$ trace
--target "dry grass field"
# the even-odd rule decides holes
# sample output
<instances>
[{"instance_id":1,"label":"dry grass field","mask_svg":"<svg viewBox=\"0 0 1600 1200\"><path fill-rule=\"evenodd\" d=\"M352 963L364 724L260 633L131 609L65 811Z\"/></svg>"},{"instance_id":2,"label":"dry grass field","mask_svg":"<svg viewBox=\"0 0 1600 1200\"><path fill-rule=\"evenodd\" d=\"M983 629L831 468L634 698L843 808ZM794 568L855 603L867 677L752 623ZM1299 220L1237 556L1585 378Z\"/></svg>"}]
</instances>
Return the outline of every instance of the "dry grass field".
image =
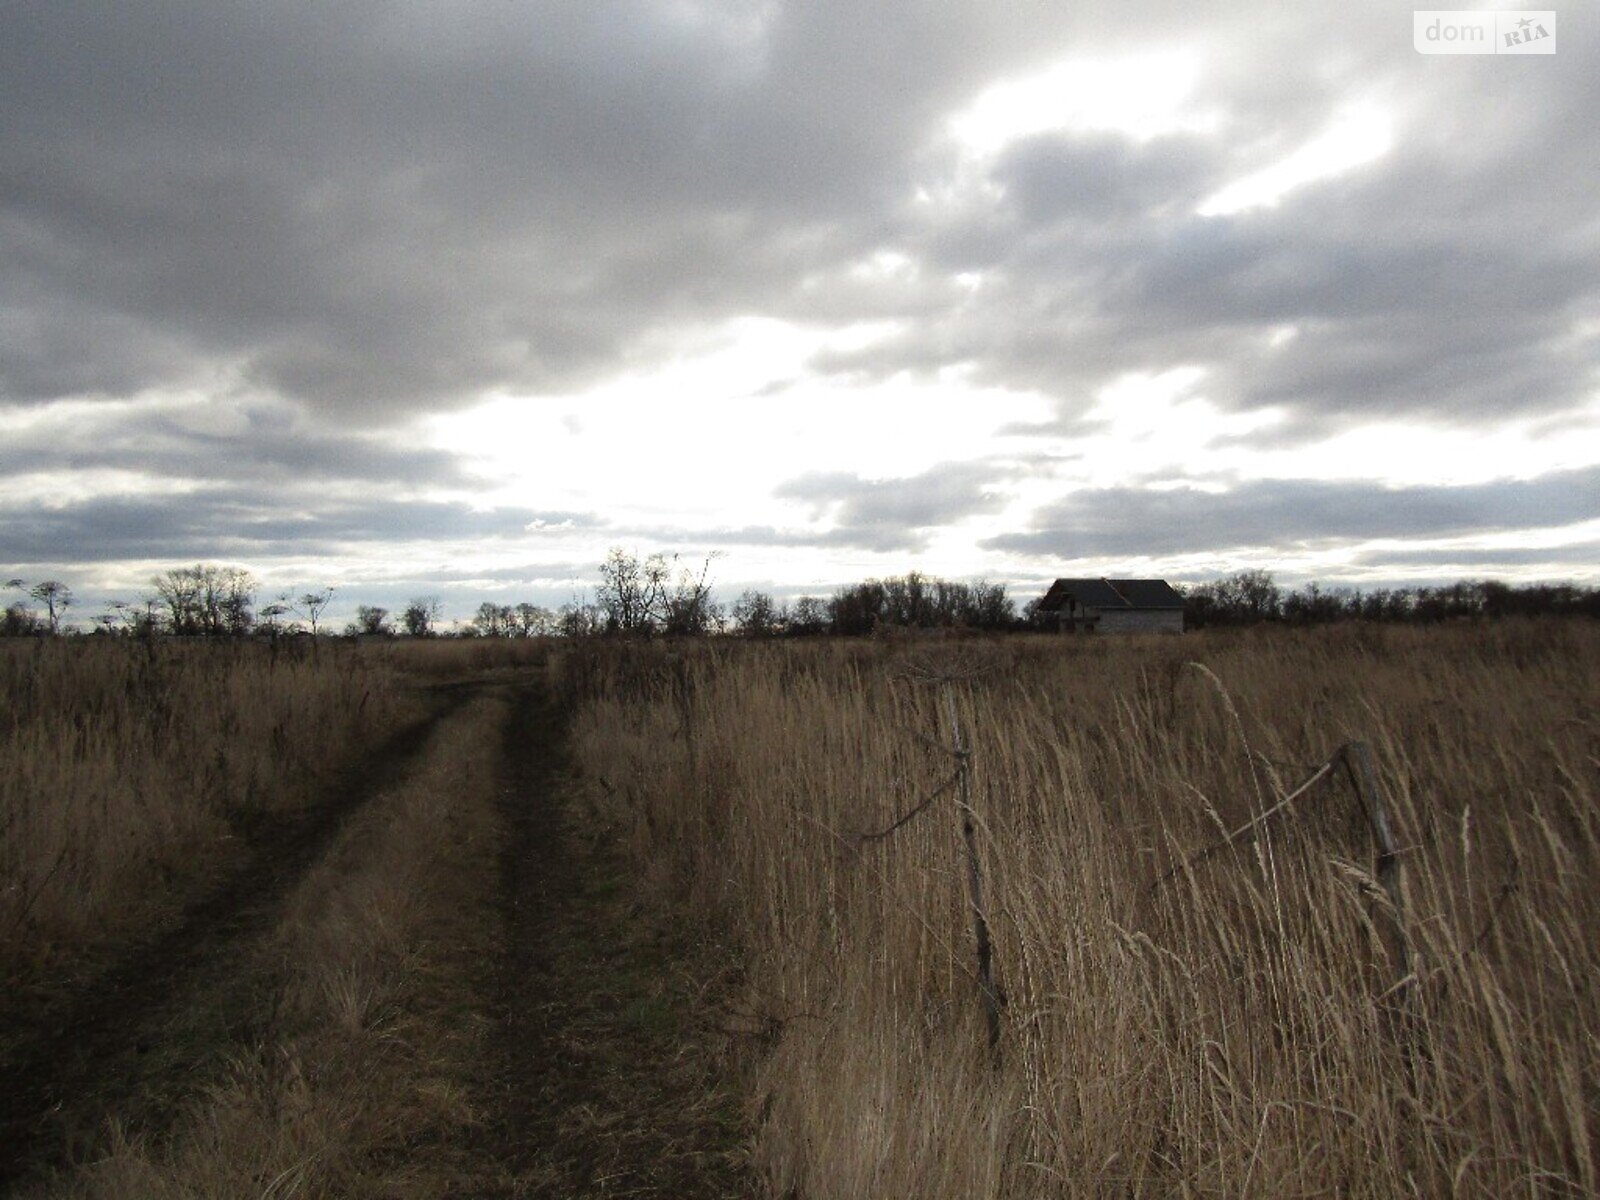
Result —
<instances>
[{"instance_id":1,"label":"dry grass field","mask_svg":"<svg viewBox=\"0 0 1600 1200\"><path fill-rule=\"evenodd\" d=\"M617 655L570 672L583 693L571 739L592 796L623 824L636 861L732 936L743 958L741 1002L760 1120L756 1154L771 1194L809 1197L1260 1196L1568 1196L1600 1194L1600 812L1600 629L1580 622L1257 632L1163 640L1032 639L745 645ZM987 1052L956 788L887 836L869 839L952 779L947 689L971 748L971 807L1003 1009L997 1060ZM1398 848L1412 974L1395 978L1394 911L1375 871L1375 843L1348 776L1332 772L1280 812L1278 804L1349 739L1368 740Z\"/></svg>"},{"instance_id":2,"label":"dry grass field","mask_svg":"<svg viewBox=\"0 0 1600 1200\"><path fill-rule=\"evenodd\" d=\"M0 1010L0 1185L30 1196L672 1196L879 1197L1600 1195L1600 722L1600 626L1578 621L1244 631L1169 638L922 637L809 641L332 643L274 654L267 645L43 640L0 645L0 947L9 988ZM991 934L999 1039L991 1049L975 946L975 910ZM1370 746L1375 795L1331 757L1353 740ZM1397 879L1382 871L1368 806L1379 801L1392 828Z\"/></svg>"},{"instance_id":3,"label":"dry grass field","mask_svg":"<svg viewBox=\"0 0 1600 1200\"><path fill-rule=\"evenodd\" d=\"M645 908L607 834L569 806L563 717L547 681L548 647L527 643L268 644L40 640L1 645L5 993L0 998L0 1194L35 1197L616 1196L734 1197L749 1194L738 1099L716 1076L718 1034L696 1021L703 951L666 912Z\"/></svg>"},{"instance_id":4,"label":"dry grass field","mask_svg":"<svg viewBox=\"0 0 1600 1200\"><path fill-rule=\"evenodd\" d=\"M68 986L125 943L147 937L241 858L252 831L304 806L331 775L384 733L417 716L415 706L394 686L395 672L388 663L337 645L272 652L265 644L14 639L0 642L0 964L13 992Z\"/></svg>"},{"instance_id":5,"label":"dry grass field","mask_svg":"<svg viewBox=\"0 0 1600 1200\"><path fill-rule=\"evenodd\" d=\"M160 1137L141 1136L119 1121L82 1155L80 1166L32 1194L122 1200L163 1197L434 1196L457 1194L460 1163L416 1152L449 1137L473 1120L472 1070L488 1028L475 1007L474 971L493 948L493 875L480 868L495 846L494 763L503 703L481 698L443 722L428 738L419 767L401 784L383 791L347 824L327 853L288 896L271 929L243 955L239 969L257 981L243 1002L253 1035L241 1044L222 1047L215 1068L181 1104Z\"/></svg>"}]
</instances>

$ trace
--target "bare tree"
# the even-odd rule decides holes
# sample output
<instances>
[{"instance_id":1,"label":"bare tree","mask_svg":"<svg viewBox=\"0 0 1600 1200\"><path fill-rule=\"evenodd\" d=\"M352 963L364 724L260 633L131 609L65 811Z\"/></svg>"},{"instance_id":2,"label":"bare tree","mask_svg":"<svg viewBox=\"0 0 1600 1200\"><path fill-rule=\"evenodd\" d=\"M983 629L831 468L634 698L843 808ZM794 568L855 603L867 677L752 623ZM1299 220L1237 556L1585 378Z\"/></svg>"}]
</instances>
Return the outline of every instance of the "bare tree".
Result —
<instances>
[{"instance_id":1,"label":"bare tree","mask_svg":"<svg viewBox=\"0 0 1600 1200\"><path fill-rule=\"evenodd\" d=\"M252 575L241 568L223 568L216 578L216 590L211 601L220 618L215 625L217 632L235 634L247 633L254 621L252 612L256 583Z\"/></svg>"},{"instance_id":2,"label":"bare tree","mask_svg":"<svg viewBox=\"0 0 1600 1200\"><path fill-rule=\"evenodd\" d=\"M175 635L192 635L202 632L200 619L201 587L198 573L201 568L197 567L192 571L186 568L172 570L152 579L156 594L166 613L166 627Z\"/></svg>"},{"instance_id":3,"label":"bare tree","mask_svg":"<svg viewBox=\"0 0 1600 1200\"><path fill-rule=\"evenodd\" d=\"M642 559L635 553L613 547L601 569L601 583L597 591L597 603L604 615L606 632L644 635L659 629L670 634L691 635L706 633L721 620L721 612L712 600L709 573L712 557L706 558L698 573L686 568L679 569L675 580L672 574L680 559L675 555L670 561L660 553Z\"/></svg>"},{"instance_id":4,"label":"bare tree","mask_svg":"<svg viewBox=\"0 0 1600 1200\"><path fill-rule=\"evenodd\" d=\"M601 582L596 594L597 604L604 614L607 631L627 634L648 633L665 607L670 570L664 556L656 554L642 560L634 553L614 546L601 567Z\"/></svg>"},{"instance_id":5,"label":"bare tree","mask_svg":"<svg viewBox=\"0 0 1600 1200\"><path fill-rule=\"evenodd\" d=\"M606 628L607 618L605 612L598 606L575 599L562 607L556 617L556 632L565 637L587 637L603 632Z\"/></svg>"},{"instance_id":6,"label":"bare tree","mask_svg":"<svg viewBox=\"0 0 1600 1200\"><path fill-rule=\"evenodd\" d=\"M781 612L770 595L756 590L746 590L733 605L732 616L735 625L742 634L752 637L768 637L779 631L781 620Z\"/></svg>"},{"instance_id":7,"label":"bare tree","mask_svg":"<svg viewBox=\"0 0 1600 1200\"><path fill-rule=\"evenodd\" d=\"M390 611L380 606L361 605L357 607L355 620L349 627L348 632L353 634L368 635L391 635L394 631L389 621Z\"/></svg>"},{"instance_id":8,"label":"bare tree","mask_svg":"<svg viewBox=\"0 0 1600 1200\"><path fill-rule=\"evenodd\" d=\"M828 607L824 601L816 597L802 596L794 602L788 613L786 625L789 634L806 635L818 635L826 632L829 626Z\"/></svg>"},{"instance_id":9,"label":"bare tree","mask_svg":"<svg viewBox=\"0 0 1600 1200\"><path fill-rule=\"evenodd\" d=\"M60 617L72 605L74 597L69 587L63 582L56 580L47 580L37 584L30 589L29 594L36 600L45 605L50 633L54 635L58 633Z\"/></svg>"},{"instance_id":10,"label":"bare tree","mask_svg":"<svg viewBox=\"0 0 1600 1200\"><path fill-rule=\"evenodd\" d=\"M721 609L712 601L709 574L712 556L707 556L697 574L686 568L680 571L676 582L665 595L663 607L659 617L663 629L669 634L681 636L698 636L710 632L720 624L722 617Z\"/></svg>"},{"instance_id":11,"label":"bare tree","mask_svg":"<svg viewBox=\"0 0 1600 1200\"><path fill-rule=\"evenodd\" d=\"M545 608L524 602L517 604L515 612L518 631L520 636L525 637L547 636L555 632L557 621L556 614Z\"/></svg>"},{"instance_id":12,"label":"bare tree","mask_svg":"<svg viewBox=\"0 0 1600 1200\"><path fill-rule=\"evenodd\" d=\"M240 634L248 631L253 622L252 608L256 585L253 576L243 568L199 564L191 568L177 568L155 577L152 581L160 601L167 610L169 627L174 634L200 635Z\"/></svg>"},{"instance_id":13,"label":"bare tree","mask_svg":"<svg viewBox=\"0 0 1600 1200\"><path fill-rule=\"evenodd\" d=\"M971 587L972 616L969 622L977 628L995 630L1012 628L1017 620L1015 605L1004 584L981 581Z\"/></svg>"},{"instance_id":14,"label":"bare tree","mask_svg":"<svg viewBox=\"0 0 1600 1200\"><path fill-rule=\"evenodd\" d=\"M442 610L441 602L434 596L412 598L402 615L402 623L406 632L413 637L428 637L433 635Z\"/></svg>"},{"instance_id":15,"label":"bare tree","mask_svg":"<svg viewBox=\"0 0 1600 1200\"><path fill-rule=\"evenodd\" d=\"M0 616L0 636L28 636L41 632L39 621L24 600L11 602ZM7 581L5 585L7 589L14 589L27 594L27 586L24 579L14 578Z\"/></svg>"},{"instance_id":16,"label":"bare tree","mask_svg":"<svg viewBox=\"0 0 1600 1200\"><path fill-rule=\"evenodd\" d=\"M479 635L485 637L510 637L516 634L516 616L514 608L508 605L499 605L486 600L479 606L472 619L472 626Z\"/></svg>"},{"instance_id":17,"label":"bare tree","mask_svg":"<svg viewBox=\"0 0 1600 1200\"><path fill-rule=\"evenodd\" d=\"M0 616L0 636L14 637L21 636L32 636L45 632L45 628L34 613L23 603L11 603Z\"/></svg>"}]
</instances>

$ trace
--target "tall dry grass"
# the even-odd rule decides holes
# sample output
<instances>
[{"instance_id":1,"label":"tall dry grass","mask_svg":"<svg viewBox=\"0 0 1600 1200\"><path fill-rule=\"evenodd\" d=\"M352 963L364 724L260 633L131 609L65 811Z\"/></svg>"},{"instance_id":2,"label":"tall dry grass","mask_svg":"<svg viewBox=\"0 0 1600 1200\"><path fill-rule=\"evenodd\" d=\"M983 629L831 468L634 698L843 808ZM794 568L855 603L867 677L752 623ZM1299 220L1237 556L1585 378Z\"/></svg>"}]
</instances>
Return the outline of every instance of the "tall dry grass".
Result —
<instances>
[{"instance_id":1,"label":"tall dry grass","mask_svg":"<svg viewBox=\"0 0 1600 1200\"><path fill-rule=\"evenodd\" d=\"M157 1135L116 1125L82 1163L29 1195L130 1200L162 1198L422 1197L477 1194L478 1166L470 1158L465 1131L480 1119L473 1098L488 1029L478 980L498 937L493 862L500 835L495 805L504 702L480 697L435 729L414 772L365 806L340 833L328 854L294 889L274 930L250 953L249 970L272 983L256 1000L246 1039L226 1049L228 1068L191 1098L172 1127Z\"/></svg>"},{"instance_id":2,"label":"tall dry grass","mask_svg":"<svg viewBox=\"0 0 1600 1200\"><path fill-rule=\"evenodd\" d=\"M758 1153L773 1194L820 1198L1117 1195L1559 1196L1600 1194L1600 818L1599 627L1575 622L1420 629L1352 627L1147 640L1075 639L745 646L573 662L583 699L573 730L574 750L596 796L611 802L638 860L735 934L747 960L746 1002L770 1041L754 1072L763 1115ZM851 835L885 827L949 777L948 730L930 673L954 673L960 719L972 744L973 801L1005 1008L999 1067L986 1053L958 817L949 794L887 839L863 843ZM1351 738L1371 741L1406 873L1406 920L1418 954L1415 983L1395 988L1371 836L1346 781L1332 777L1230 849L1184 863L1270 807Z\"/></svg>"},{"instance_id":3,"label":"tall dry grass","mask_svg":"<svg viewBox=\"0 0 1600 1200\"><path fill-rule=\"evenodd\" d=\"M243 836L254 822L304 806L339 767L416 709L396 685L393 664L350 647L326 646L276 652L258 644L41 639L0 643L0 969L15 990L57 984L171 916L242 853Z\"/></svg>"}]
</instances>

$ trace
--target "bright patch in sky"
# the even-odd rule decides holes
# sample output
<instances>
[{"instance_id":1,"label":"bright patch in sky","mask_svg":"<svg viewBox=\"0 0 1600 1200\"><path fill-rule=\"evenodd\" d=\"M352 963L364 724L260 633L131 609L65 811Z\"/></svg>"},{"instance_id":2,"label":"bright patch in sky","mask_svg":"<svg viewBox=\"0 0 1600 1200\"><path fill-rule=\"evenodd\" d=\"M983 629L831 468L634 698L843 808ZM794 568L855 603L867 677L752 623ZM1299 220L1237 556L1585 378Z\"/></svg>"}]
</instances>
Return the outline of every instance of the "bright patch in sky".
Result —
<instances>
[{"instance_id":1,"label":"bright patch in sky","mask_svg":"<svg viewBox=\"0 0 1600 1200\"><path fill-rule=\"evenodd\" d=\"M1373 107L1357 107L1337 117L1323 133L1279 161L1225 186L1201 204L1197 211L1202 216L1224 216L1256 208L1276 206L1287 193L1310 183L1337 176L1385 155L1393 145L1392 125L1387 115Z\"/></svg>"},{"instance_id":2,"label":"bright patch in sky","mask_svg":"<svg viewBox=\"0 0 1600 1200\"><path fill-rule=\"evenodd\" d=\"M1348 429L1317 443L1309 453L1305 448L1234 447L1222 451L1227 467L1244 478L1294 477L1327 480L1362 479L1389 486L1460 486L1507 478L1530 479L1552 472L1575 470L1600 462L1600 420L1592 416L1588 425L1575 425L1557 438L1541 434L1539 419L1508 421L1496 427L1445 428L1416 421L1391 421Z\"/></svg>"},{"instance_id":3,"label":"bright patch in sky","mask_svg":"<svg viewBox=\"0 0 1600 1200\"><path fill-rule=\"evenodd\" d=\"M430 444L470 456L498 486L486 495L496 503L602 511L614 521L724 528L760 524L799 527L808 524L804 509L771 495L778 484L809 472L848 472L872 479L899 478L1005 447L996 430L1009 423L1041 420L1049 406L1036 395L973 387L954 373L928 382L899 376L872 385L852 386L806 376L805 365L816 353L858 349L893 331L893 323L865 322L826 331L768 319L740 319L706 340L700 353L684 355L668 366L620 378L578 395L535 398L503 395L465 412L429 419Z\"/></svg>"},{"instance_id":4,"label":"bright patch in sky","mask_svg":"<svg viewBox=\"0 0 1600 1200\"><path fill-rule=\"evenodd\" d=\"M1038 134L1056 131L1119 133L1140 141L1172 133L1212 131L1219 124L1216 114L1195 109L1191 101L1200 70L1199 55L1192 50L1156 52L1116 59L1071 59L1036 75L999 83L982 92L970 107L951 119L950 132L969 152L989 156L1012 142Z\"/></svg>"},{"instance_id":5,"label":"bright patch in sky","mask_svg":"<svg viewBox=\"0 0 1600 1200\"><path fill-rule=\"evenodd\" d=\"M1102 388L1084 423L1089 435L1077 441L1085 463L1080 477L1086 485L1105 487L1123 486L1132 478L1170 473L1183 464L1190 465L1220 438L1242 436L1277 422L1280 414L1269 409L1237 414L1222 413L1209 398L1194 394L1207 372L1199 366L1182 366L1155 374L1135 371Z\"/></svg>"}]
</instances>

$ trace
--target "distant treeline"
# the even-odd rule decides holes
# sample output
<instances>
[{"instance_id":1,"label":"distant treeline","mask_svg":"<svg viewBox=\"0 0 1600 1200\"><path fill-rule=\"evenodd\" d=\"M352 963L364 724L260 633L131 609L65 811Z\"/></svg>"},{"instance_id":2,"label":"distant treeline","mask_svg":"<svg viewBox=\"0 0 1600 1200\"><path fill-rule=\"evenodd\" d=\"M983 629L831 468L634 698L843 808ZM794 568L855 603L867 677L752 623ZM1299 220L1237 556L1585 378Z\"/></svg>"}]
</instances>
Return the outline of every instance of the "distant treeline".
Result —
<instances>
[{"instance_id":1,"label":"distant treeline","mask_svg":"<svg viewBox=\"0 0 1600 1200\"><path fill-rule=\"evenodd\" d=\"M952 581L916 572L842 586L830 596L781 600L759 590L748 590L729 606L715 601L709 581L709 560L695 571L659 554L645 558L615 549L601 566L594 602L575 601L554 609L527 603L481 603L467 623L446 629L438 597L414 597L401 612L364 604L341 630L327 627L323 618L335 595L331 586L281 595L257 607L257 581L242 568L204 564L174 569L152 578L153 591L135 603L114 601L88 619L94 635L275 636L299 633L379 636L512 638L723 634L750 637L866 635L877 631L951 629L1010 632L1037 628L1037 597L1019 611L1003 583ZM1401 588L1282 588L1263 570L1176 588L1185 599L1185 624L1192 629L1265 623L1320 624L1347 621L1423 623L1454 619L1579 615L1600 618L1600 588L1566 584L1512 584L1484 581ZM6 586L19 594L0 615L0 638L58 634L77 600L68 586L54 579L33 584L14 578Z\"/></svg>"},{"instance_id":2,"label":"distant treeline","mask_svg":"<svg viewBox=\"0 0 1600 1200\"><path fill-rule=\"evenodd\" d=\"M1499 618L1511 616L1577 615L1600 617L1600 588L1565 584L1511 584L1495 581L1458 582L1446 585L1372 589L1326 588L1314 582L1290 591L1277 586L1268 572L1248 570L1218 581L1177 588L1184 597L1186 627L1197 628L1277 622L1296 624L1320 624L1347 621L1426 623L1462 618Z\"/></svg>"}]
</instances>

